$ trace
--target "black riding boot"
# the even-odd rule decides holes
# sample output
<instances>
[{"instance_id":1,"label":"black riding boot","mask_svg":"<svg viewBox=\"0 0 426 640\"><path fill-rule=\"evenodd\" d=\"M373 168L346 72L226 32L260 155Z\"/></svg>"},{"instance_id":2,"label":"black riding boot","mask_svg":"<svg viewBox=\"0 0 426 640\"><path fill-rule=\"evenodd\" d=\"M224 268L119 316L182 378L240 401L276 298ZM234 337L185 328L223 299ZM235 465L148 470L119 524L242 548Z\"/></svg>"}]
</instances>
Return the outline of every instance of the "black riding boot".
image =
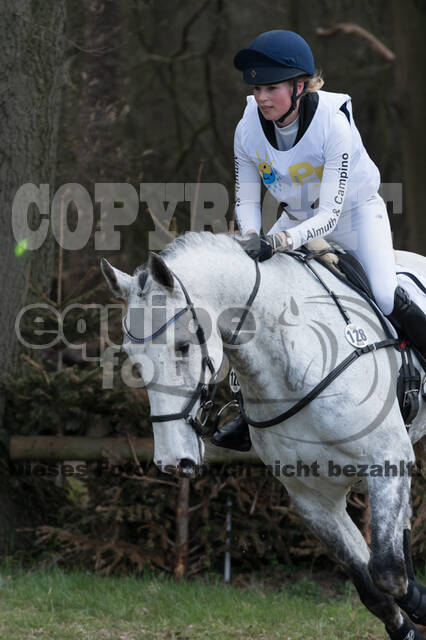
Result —
<instances>
[{"instance_id":1,"label":"black riding boot","mask_svg":"<svg viewBox=\"0 0 426 640\"><path fill-rule=\"evenodd\" d=\"M388 317L406 337L419 351L424 358L426 358L426 316L416 303L411 300L408 294L402 287L398 286L395 291L394 308L392 312Z\"/></svg>"},{"instance_id":2,"label":"black riding boot","mask_svg":"<svg viewBox=\"0 0 426 640\"><path fill-rule=\"evenodd\" d=\"M251 448L251 442L249 429L247 424L240 414L238 417L232 421L224 425L212 435L211 442L215 445L231 449L242 451L249 451Z\"/></svg>"}]
</instances>

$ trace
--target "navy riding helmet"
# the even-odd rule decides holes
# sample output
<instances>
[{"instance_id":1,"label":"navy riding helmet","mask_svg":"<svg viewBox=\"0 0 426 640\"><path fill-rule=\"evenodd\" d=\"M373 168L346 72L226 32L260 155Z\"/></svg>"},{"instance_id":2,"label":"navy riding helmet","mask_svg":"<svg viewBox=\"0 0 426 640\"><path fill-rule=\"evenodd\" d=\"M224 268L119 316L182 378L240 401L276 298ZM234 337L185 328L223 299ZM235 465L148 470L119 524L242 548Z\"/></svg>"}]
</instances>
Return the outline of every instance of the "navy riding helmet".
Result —
<instances>
[{"instance_id":1,"label":"navy riding helmet","mask_svg":"<svg viewBox=\"0 0 426 640\"><path fill-rule=\"evenodd\" d=\"M309 46L301 36L294 32L286 30L273 30L261 34L252 41L248 48L240 50L234 58L234 64L237 69L243 72L243 78L246 83L253 85L260 85L273 84L293 79L293 88L292 105L287 113L282 116L277 122L282 122L296 107L297 101L303 94L297 95L297 82L296 78L302 75L312 76L315 72L315 67L313 55Z\"/></svg>"},{"instance_id":2,"label":"navy riding helmet","mask_svg":"<svg viewBox=\"0 0 426 640\"><path fill-rule=\"evenodd\" d=\"M315 72L314 58L311 49L304 39L295 32L284 30L273 30L261 34L253 40L249 47L238 52L234 59L234 66L243 72L244 81L249 84L269 84L281 82L302 75L312 76Z\"/></svg>"}]
</instances>

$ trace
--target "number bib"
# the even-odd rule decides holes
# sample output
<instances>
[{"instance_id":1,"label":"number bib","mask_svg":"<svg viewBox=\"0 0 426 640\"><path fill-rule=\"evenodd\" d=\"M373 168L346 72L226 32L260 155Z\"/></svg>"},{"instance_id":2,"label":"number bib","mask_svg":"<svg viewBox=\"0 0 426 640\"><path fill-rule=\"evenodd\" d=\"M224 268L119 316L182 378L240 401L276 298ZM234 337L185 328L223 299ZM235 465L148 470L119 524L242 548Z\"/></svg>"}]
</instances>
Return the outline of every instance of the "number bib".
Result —
<instances>
[{"instance_id":1,"label":"number bib","mask_svg":"<svg viewBox=\"0 0 426 640\"><path fill-rule=\"evenodd\" d=\"M237 394L240 390L240 386L238 381L237 376L233 368L230 370L229 377L229 384L232 392Z\"/></svg>"},{"instance_id":2,"label":"number bib","mask_svg":"<svg viewBox=\"0 0 426 640\"><path fill-rule=\"evenodd\" d=\"M365 329L355 324L351 323L345 327L345 337L349 343L353 346L357 348L366 346L368 343L368 338Z\"/></svg>"}]
</instances>

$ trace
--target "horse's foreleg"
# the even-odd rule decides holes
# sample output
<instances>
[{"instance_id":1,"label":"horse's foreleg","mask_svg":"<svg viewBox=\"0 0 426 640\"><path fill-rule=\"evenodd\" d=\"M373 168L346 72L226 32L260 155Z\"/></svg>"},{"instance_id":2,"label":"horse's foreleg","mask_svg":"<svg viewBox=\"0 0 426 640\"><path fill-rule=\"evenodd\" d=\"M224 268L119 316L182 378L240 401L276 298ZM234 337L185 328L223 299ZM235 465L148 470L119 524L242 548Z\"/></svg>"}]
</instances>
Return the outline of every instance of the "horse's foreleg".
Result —
<instances>
[{"instance_id":1,"label":"horse's foreleg","mask_svg":"<svg viewBox=\"0 0 426 640\"><path fill-rule=\"evenodd\" d=\"M426 587L417 582L413 565L411 547L411 530L408 525L404 530L403 538L404 550L404 555L408 578L408 590L406 596L398 600L398 604L410 617L416 623L426 626Z\"/></svg>"},{"instance_id":2,"label":"horse's foreleg","mask_svg":"<svg viewBox=\"0 0 426 640\"><path fill-rule=\"evenodd\" d=\"M410 476L385 477L370 477L368 481L371 515L372 552L369 564L370 573L376 586L380 589L399 599L404 597L407 592L408 584L408 578L404 554L403 533L406 522L406 515L409 511L410 491Z\"/></svg>"},{"instance_id":3,"label":"horse's foreleg","mask_svg":"<svg viewBox=\"0 0 426 640\"><path fill-rule=\"evenodd\" d=\"M352 580L359 594L361 601L370 611L384 623L389 636L393 640L425 640L410 621L403 616L400 609L392 597L378 588L373 582L368 567L370 552L360 532L349 516L346 510L346 501L343 497L339 504L322 495L307 492L305 487L294 486L288 488L296 510L316 536L325 544L330 553L341 564Z\"/></svg>"},{"instance_id":4,"label":"horse's foreleg","mask_svg":"<svg viewBox=\"0 0 426 640\"><path fill-rule=\"evenodd\" d=\"M411 512L410 495L411 479L408 474L397 477L391 477L369 478L369 488L371 513L372 551L369 568L372 577L377 587L394 596L398 604L410 617L413 622L421 624L426 624L426 589L416 581L412 560L410 522Z\"/></svg>"}]
</instances>

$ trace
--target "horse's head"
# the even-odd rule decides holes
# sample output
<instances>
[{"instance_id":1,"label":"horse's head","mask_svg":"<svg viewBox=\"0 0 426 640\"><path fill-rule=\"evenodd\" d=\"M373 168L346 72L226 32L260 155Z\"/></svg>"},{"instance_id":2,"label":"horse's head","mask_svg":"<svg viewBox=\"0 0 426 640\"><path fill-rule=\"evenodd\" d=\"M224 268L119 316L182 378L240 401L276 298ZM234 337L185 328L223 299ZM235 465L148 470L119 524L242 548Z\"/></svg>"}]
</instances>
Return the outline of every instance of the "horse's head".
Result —
<instances>
[{"instance_id":1,"label":"horse's head","mask_svg":"<svg viewBox=\"0 0 426 640\"><path fill-rule=\"evenodd\" d=\"M124 336L123 347L134 366L138 369L147 389L153 420L154 442L154 462L163 471L190 477L195 476L202 463L204 448L200 435L200 424L197 417L205 398L205 386L219 367L223 356L222 343L214 318L214 311L194 300L191 288L186 289L185 282L172 272L161 257L151 253L147 267L131 276L113 267L104 258L101 263L103 273L113 293L127 302L127 311L123 322Z\"/></svg>"}]
</instances>

